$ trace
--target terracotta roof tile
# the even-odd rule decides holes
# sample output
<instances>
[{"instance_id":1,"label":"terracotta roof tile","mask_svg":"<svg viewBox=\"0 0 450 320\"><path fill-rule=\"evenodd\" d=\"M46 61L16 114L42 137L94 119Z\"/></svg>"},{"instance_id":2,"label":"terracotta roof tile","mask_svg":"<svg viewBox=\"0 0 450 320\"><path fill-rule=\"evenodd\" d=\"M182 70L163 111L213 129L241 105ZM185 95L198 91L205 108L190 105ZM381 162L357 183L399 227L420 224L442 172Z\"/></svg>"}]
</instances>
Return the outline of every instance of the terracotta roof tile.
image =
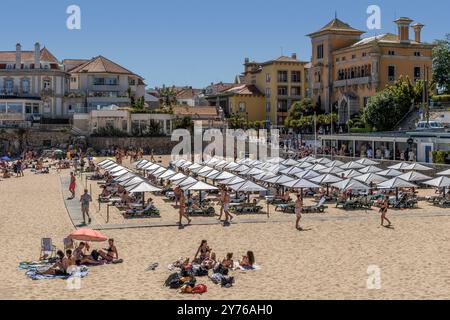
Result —
<instances>
[{"instance_id":1,"label":"terracotta roof tile","mask_svg":"<svg viewBox=\"0 0 450 320\"><path fill-rule=\"evenodd\" d=\"M75 68L70 71L72 73L107 73L120 74L135 75L134 73L127 69L108 59L102 56L99 56Z\"/></svg>"},{"instance_id":2,"label":"terracotta roof tile","mask_svg":"<svg viewBox=\"0 0 450 320\"><path fill-rule=\"evenodd\" d=\"M179 106L173 108L173 114L177 116L190 116L194 118L196 117L194 116L203 117L217 117L218 113L217 108L213 106L209 107L197 106L193 107L187 106Z\"/></svg>"}]
</instances>

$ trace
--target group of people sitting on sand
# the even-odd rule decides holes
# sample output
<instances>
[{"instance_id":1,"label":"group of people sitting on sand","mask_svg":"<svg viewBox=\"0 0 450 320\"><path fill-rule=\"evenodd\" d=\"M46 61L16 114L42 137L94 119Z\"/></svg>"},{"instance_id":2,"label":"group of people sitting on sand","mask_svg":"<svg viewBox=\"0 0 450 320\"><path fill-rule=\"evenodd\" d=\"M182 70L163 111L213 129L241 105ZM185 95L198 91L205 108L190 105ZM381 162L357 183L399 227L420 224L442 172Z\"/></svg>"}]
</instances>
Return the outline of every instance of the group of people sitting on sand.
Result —
<instances>
[{"instance_id":1,"label":"group of people sitting on sand","mask_svg":"<svg viewBox=\"0 0 450 320\"><path fill-rule=\"evenodd\" d=\"M41 275L45 275L66 276L70 274L71 267L87 265L100 265L106 263L120 262L118 252L113 239L109 239L108 241L109 247L103 249L90 251L90 245L86 242L80 242L76 248L72 251L71 249L66 250L65 254L62 250L57 251L57 258L55 263L47 270L37 273Z\"/></svg>"},{"instance_id":2,"label":"group of people sitting on sand","mask_svg":"<svg viewBox=\"0 0 450 320\"><path fill-rule=\"evenodd\" d=\"M187 258L183 263L183 265L193 264L201 266L208 270L216 270L220 268L224 268L232 270L237 267L241 267L245 269L253 269L255 262L255 257L253 251L248 251L242 258L242 259L235 264L233 257L233 253L227 253L225 257L221 260L217 259L217 254L211 250L213 249L209 247L207 240L202 240L200 245L197 250L193 259L192 262Z\"/></svg>"}]
</instances>

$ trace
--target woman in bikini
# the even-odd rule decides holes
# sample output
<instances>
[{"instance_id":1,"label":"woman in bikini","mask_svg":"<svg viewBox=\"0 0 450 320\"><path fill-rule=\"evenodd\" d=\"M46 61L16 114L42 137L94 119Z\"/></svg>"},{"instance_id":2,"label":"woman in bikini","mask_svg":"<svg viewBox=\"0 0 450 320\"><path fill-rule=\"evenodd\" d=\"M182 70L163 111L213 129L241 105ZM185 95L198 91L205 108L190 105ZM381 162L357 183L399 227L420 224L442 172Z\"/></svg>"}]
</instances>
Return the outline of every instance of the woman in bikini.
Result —
<instances>
[{"instance_id":1,"label":"woman in bikini","mask_svg":"<svg viewBox=\"0 0 450 320\"><path fill-rule=\"evenodd\" d=\"M389 227L392 225L390 221L386 216L388 210L389 202L389 198L386 196L385 195L383 203L380 210L381 216L381 226L384 226L384 221L386 220L388 223L387 227Z\"/></svg>"},{"instance_id":2,"label":"woman in bikini","mask_svg":"<svg viewBox=\"0 0 450 320\"><path fill-rule=\"evenodd\" d=\"M208 254L212 251L211 250L208 245L207 240L202 240L202 241L195 255L194 260L200 263L201 263L206 259L208 258Z\"/></svg>"},{"instance_id":3,"label":"woman in bikini","mask_svg":"<svg viewBox=\"0 0 450 320\"><path fill-rule=\"evenodd\" d=\"M245 268L248 269L252 269L255 263L255 259L254 254L252 251L248 251L247 253L243 258L240 263L240 266Z\"/></svg>"},{"instance_id":4,"label":"woman in bikini","mask_svg":"<svg viewBox=\"0 0 450 320\"><path fill-rule=\"evenodd\" d=\"M225 268L229 268L230 269L234 267L234 262L232 258L233 258L233 253L229 253L225 256L227 257L223 259L222 264Z\"/></svg>"},{"instance_id":5,"label":"woman in bikini","mask_svg":"<svg viewBox=\"0 0 450 320\"><path fill-rule=\"evenodd\" d=\"M69 191L70 191L72 196L71 197L70 199L74 199L75 197L76 181L75 175L72 171L70 174L70 180Z\"/></svg>"},{"instance_id":6,"label":"woman in bikini","mask_svg":"<svg viewBox=\"0 0 450 320\"><path fill-rule=\"evenodd\" d=\"M116 247L114 244L114 239L110 239L108 240L109 248L103 250L105 250L106 251L100 250L98 252L99 254L103 259L108 261L109 262L119 259L118 256L118 252Z\"/></svg>"}]
</instances>

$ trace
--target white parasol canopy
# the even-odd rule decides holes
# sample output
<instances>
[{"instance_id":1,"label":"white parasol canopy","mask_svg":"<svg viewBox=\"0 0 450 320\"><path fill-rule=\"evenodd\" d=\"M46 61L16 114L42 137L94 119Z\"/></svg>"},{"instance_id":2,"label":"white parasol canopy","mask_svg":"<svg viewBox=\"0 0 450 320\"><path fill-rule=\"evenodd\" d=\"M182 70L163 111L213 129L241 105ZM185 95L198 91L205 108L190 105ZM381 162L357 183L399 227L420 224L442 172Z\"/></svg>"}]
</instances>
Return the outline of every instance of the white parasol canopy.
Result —
<instances>
[{"instance_id":1,"label":"white parasol canopy","mask_svg":"<svg viewBox=\"0 0 450 320\"><path fill-rule=\"evenodd\" d=\"M343 180L343 181L332 184L331 186L337 188L337 189L346 191L353 190L366 190L370 189L369 187L362 183L356 180L352 179L346 179L348 180Z\"/></svg>"},{"instance_id":2,"label":"white parasol canopy","mask_svg":"<svg viewBox=\"0 0 450 320\"><path fill-rule=\"evenodd\" d=\"M271 184L282 184L291 181L296 180L291 177L284 175L280 175L282 176L271 177L273 178L265 179L264 181Z\"/></svg>"},{"instance_id":3,"label":"white parasol canopy","mask_svg":"<svg viewBox=\"0 0 450 320\"><path fill-rule=\"evenodd\" d=\"M327 167L339 167L345 164L344 162L337 160L333 160L335 161L332 161L326 164Z\"/></svg>"},{"instance_id":4,"label":"white parasol canopy","mask_svg":"<svg viewBox=\"0 0 450 320\"><path fill-rule=\"evenodd\" d=\"M177 174L175 171L171 170L168 170L165 172L160 176L158 177L161 179L168 179L172 177Z\"/></svg>"},{"instance_id":5,"label":"white parasol canopy","mask_svg":"<svg viewBox=\"0 0 450 320\"><path fill-rule=\"evenodd\" d=\"M431 168L426 166L419 163L413 163L403 169L404 170L424 171L429 171L434 170Z\"/></svg>"},{"instance_id":6,"label":"white parasol canopy","mask_svg":"<svg viewBox=\"0 0 450 320\"><path fill-rule=\"evenodd\" d=\"M223 172L214 179L216 180L224 180L229 179L236 176L236 175L233 174L228 172Z\"/></svg>"},{"instance_id":7,"label":"white parasol canopy","mask_svg":"<svg viewBox=\"0 0 450 320\"><path fill-rule=\"evenodd\" d=\"M237 192L262 192L267 190L263 187L257 184L250 181L246 181L233 185L229 186L231 189Z\"/></svg>"},{"instance_id":8,"label":"white parasol canopy","mask_svg":"<svg viewBox=\"0 0 450 320\"><path fill-rule=\"evenodd\" d=\"M450 169L443 171L438 173L437 175L440 176L450 176Z\"/></svg>"},{"instance_id":9,"label":"white parasol canopy","mask_svg":"<svg viewBox=\"0 0 450 320\"><path fill-rule=\"evenodd\" d=\"M315 189L320 188L320 186L308 180L304 179L297 179L299 180L295 180L282 184L282 185L289 188L298 189Z\"/></svg>"},{"instance_id":10,"label":"white parasol canopy","mask_svg":"<svg viewBox=\"0 0 450 320\"><path fill-rule=\"evenodd\" d=\"M187 177L187 178L177 181L174 181L173 184L178 186L181 187L192 185L198 182L197 180L191 177Z\"/></svg>"},{"instance_id":11,"label":"white parasol canopy","mask_svg":"<svg viewBox=\"0 0 450 320\"><path fill-rule=\"evenodd\" d=\"M240 177L236 176L230 179L222 180L218 183L221 185L232 185L244 182L246 180Z\"/></svg>"},{"instance_id":12,"label":"white parasol canopy","mask_svg":"<svg viewBox=\"0 0 450 320\"><path fill-rule=\"evenodd\" d=\"M416 182L428 180L433 179L430 177L425 175L418 172L412 171L409 172L404 174L403 174L397 177L399 178L406 181L411 182Z\"/></svg>"},{"instance_id":13,"label":"white parasol canopy","mask_svg":"<svg viewBox=\"0 0 450 320\"><path fill-rule=\"evenodd\" d=\"M405 170L407 167L411 165L410 163L402 162L388 167L389 169L400 170Z\"/></svg>"},{"instance_id":14,"label":"white parasol canopy","mask_svg":"<svg viewBox=\"0 0 450 320\"><path fill-rule=\"evenodd\" d=\"M130 172L128 169L122 169L124 170L117 171L111 174L114 177L120 177Z\"/></svg>"},{"instance_id":15,"label":"white parasol canopy","mask_svg":"<svg viewBox=\"0 0 450 320\"><path fill-rule=\"evenodd\" d=\"M377 174L381 176L392 177L396 177L402 175L402 172L399 171L395 169L388 169L388 170L377 172Z\"/></svg>"},{"instance_id":16,"label":"white parasol canopy","mask_svg":"<svg viewBox=\"0 0 450 320\"><path fill-rule=\"evenodd\" d=\"M326 174L310 179L310 181L315 183L322 184L327 184L336 183L341 181L344 179L342 179L330 174Z\"/></svg>"},{"instance_id":17,"label":"white parasol canopy","mask_svg":"<svg viewBox=\"0 0 450 320\"><path fill-rule=\"evenodd\" d=\"M149 163L149 161L144 159L144 160L139 161L136 165L135 167L138 169L140 169L144 166Z\"/></svg>"},{"instance_id":18,"label":"white parasol canopy","mask_svg":"<svg viewBox=\"0 0 450 320\"><path fill-rule=\"evenodd\" d=\"M359 170L358 171L364 174L369 173L375 173L383 171L383 170L373 165L370 165L366 167Z\"/></svg>"},{"instance_id":19,"label":"white parasol canopy","mask_svg":"<svg viewBox=\"0 0 450 320\"><path fill-rule=\"evenodd\" d=\"M136 177L131 179L127 181L126 181L121 184L123 187L127 187L132 186L139 184L143 182L147 182L142 178L140 177Z\"/></svg>"},{"instance_id":20,"label":"white parasol canopy","mask_svg":"<svg viewBox=\"0 0 450 320\"><path fill-rule=\"evenodd\" d=\"M137 177L137 175L136 174L132 172L129 172L115 179L120 185L120 182L126 181L132 178Z\"/></svg>"},{"instance_id":21,"label":"white parasol canopy","mask_svg":"<svg viewBox=\"0 0 450 320\"><path fill-rule=\"evenodd\" d=\"M425 182L424 183L424 184L435 187L440 188L445 188L450 187L450 178L446 177L441 177Z\"/></svg>"},{"instance_id":22,"label":"white parasol canopy","mask_svg":"<svg viewBox=\"0 0 450 320\"><path fill-rule=\"evenodd\" d=\"M192 185L187 187L186 189L189 191L211 191L218 190L218 188L209 184L200 181L196 183L195 183Z\"/></svg>"},{"instance_id":23,"label":"white parasol canopy","mask_svg":"<svg viewBox=\"0 0 450 320\"><path fill-rule=\"evenodd\" d=\"M295 175L297 173L303 172L304 170L298 167L290 167L280 171L280 173L287 175Z\"/></svg>"},{"instance_id":24,"label":"white parasol canopy","mask_svg":"<svg viewBox=\"0 0 450 320\"><path fill-rule=\"evenodd\" d=\"M299 164L299 162L293 159L288 159L280 163L287 166L294 166Z\"/></svg>"},{"instance_id":25,"label":"white parasol canopy","mask_svg":"<svg viewBox=\"0 0 450 320\"><path fill-rule=\"evenodd\" d=\"M365 174L360 176L354 177L354 179L364 183L366 184L370 184L372 183L376 184L384 182L388 180L388 178L378 175L374 173L367 173Z\"/></svg>"},{"instance_id":26,"label":"white parasol canopy","mask_svg":"<svg viewBox=\"0 0 450 320\"><path fill-rule=\"evenodd\" d=\"M213 166L216 169L221 169L225 167L225 166L229 164L229 162L224 160L221 160L220 162Z\"/></svg>"},{"instance_id":27,"label":"white parasol canopy","mask_svg":"<svg viewBox=\"0 0 450 320\"><path fill-rule=\"evenodd\" d=\"M125 167L119 165L111 169L108 168L107 171L112 174L113 173L126 169Z\"/></svg>"},{"instance_id":28,"label":"white parasol canopy","mask_svg":"<svg viewBox=\"0 0 450 320\"><path fill-rule=\"evenodd\" d=\"M399 178L400 177L396 177L392 179L384 182L377 185L379 189L383 189L402 188L417 188L417 186L411 183Z\"/></svg>"},{"instance_id":29,"label":"white parasol canopy","mask_svg":"<svg viewBox=\"0 0 450 320\"><path fill-rule=\"evenodd\" d=\"M326 165L332 162L332 161L326 158L322 158L315 160L314 163L319 164Z\"/></svg>"},{"instance_id":30,"label":"white parasol canopy","mask_svg":"<svg viewBox=\"0 0 450 320\"><path fill-rule=\"evenodd\" d=\"M232 170L239 167L240 165L234 162L231 162L227 164L223 169L228 170Z\"/></svg>"},{"instance_id":31,"label":"white parasol canopy","mask_svg":"<svg viewBox=\"0 0 450 320\"><path fill-rule=\"evenodd\" d=\"M366 166L359 163L353 161L345 164L340 167L341 168L345 170L353 169L358 170L356 169L361 169L365 167Z\"/></svg>"},{"instance_id":32,"label":"white parasol canopy","mask_svg":"<svg viewBox=\"0 0 450 320\"><path fill-rule=\"evenodd\" d=\"M152 192L158 192L162 191L162 190L149 184L149 183L144 182L132 188L129 192L131 193L135 193Z\"/></svg>"},{"instance_id":33,"label":"white parasol canopy","mask_svg":"<svg viewBox=\"0 0 450 320\"><path fill-rule=\"evenodd\" d=\"M379 163L372 160L365 158L363 158L357 161L356 162L356 163L366 166L371 166L378 165Z\"/></svg>"},{"instance_id":34,"label":"white parasol canopy","mask_svg":"<svg viewBox=\"0 0 450 320\"><path fill-rule=\"evenodd\" d=\"M338 167L327 167L326 169L320 170L319 171L320 173L327 174L339 174L343 172L344 172L344 170Z\"/></svg>"},{"instance_id":35,"label":"white parasol canopy","mask_svg":"<svg viewBox=\"0 0 450 320\"><path fill-rule=\"evenodd\" d=\"M198 176L200 176L210 179L214 180L215 178L221 174L221 172L217 170L213 169L213 170L207 173L205 174L207 175L202 174Z\"/></svg>"},{"instance_id":36,"label":"white parasol canopy","mask_svg":"<svg viewBox=\"0 0 450 320\"><path fill-rule=\"evenodd\" d=\"M309 179L314 178L320 175L320 174L312 170L305 170L307 171L300 172L294 175L298 178L301 179Z\"/></svg>"},{"instance_id":37,"label":"white parasol canopy","mask_svg":"<svg viewBox=\"0 0 450 320\"><path fill-rule=\"evenodd\" d=\"M344 177L348 179L356 177L361 175L362 174L358 171L356 170L348 170L346 171L345 171L339 174L339 175Z\"/></svg>"}]
</instances>

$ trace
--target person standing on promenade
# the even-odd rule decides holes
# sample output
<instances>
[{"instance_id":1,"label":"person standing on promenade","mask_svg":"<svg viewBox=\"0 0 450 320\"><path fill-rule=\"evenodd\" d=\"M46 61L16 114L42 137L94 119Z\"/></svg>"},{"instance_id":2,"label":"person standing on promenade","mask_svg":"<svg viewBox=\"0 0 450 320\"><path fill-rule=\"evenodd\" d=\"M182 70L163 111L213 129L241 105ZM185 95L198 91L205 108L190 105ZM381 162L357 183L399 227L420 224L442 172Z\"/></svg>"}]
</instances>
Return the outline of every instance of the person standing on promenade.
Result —
<instances>
[{"instance_id":1,"label":"person standing on promenade","mask_svg":"<svg viewBox=\"0 0 450 320\"><path fill-rule=\"evenodd\" d=\"M225 223L230 223L233 219L234 217L230 214L229 210L231 198L227 190L225 190L224 197L223 210L225 214Z\"/></svg>"},{"instance_id":2,"label":"person standing on promenade","mask_svg":"<svg viewBox=\"0 0 450 320\"><path fill-rule=\"evenodd\" d=\"M70 200L75 198L76 181L75 175L72 171L70 174L70 181L69 190L72 196L68 199Z\"/></svg>"},{"instance_id":3,"label":"person standing on promenade","mask_svg":"<svg viewBox=\"0 0 450 320\"><path fill-rule=\"evenodd\" d=\"M89 206L91 201L92 203L92 198L88 192L88 191L86 188L84 191L84 194L80 197L81 209L83 217L83 222L86 226L86 216L87 216L89 220L88 221L89 225L91 222L91 218L89 214Z\"/></svg>"}]
</instances>

